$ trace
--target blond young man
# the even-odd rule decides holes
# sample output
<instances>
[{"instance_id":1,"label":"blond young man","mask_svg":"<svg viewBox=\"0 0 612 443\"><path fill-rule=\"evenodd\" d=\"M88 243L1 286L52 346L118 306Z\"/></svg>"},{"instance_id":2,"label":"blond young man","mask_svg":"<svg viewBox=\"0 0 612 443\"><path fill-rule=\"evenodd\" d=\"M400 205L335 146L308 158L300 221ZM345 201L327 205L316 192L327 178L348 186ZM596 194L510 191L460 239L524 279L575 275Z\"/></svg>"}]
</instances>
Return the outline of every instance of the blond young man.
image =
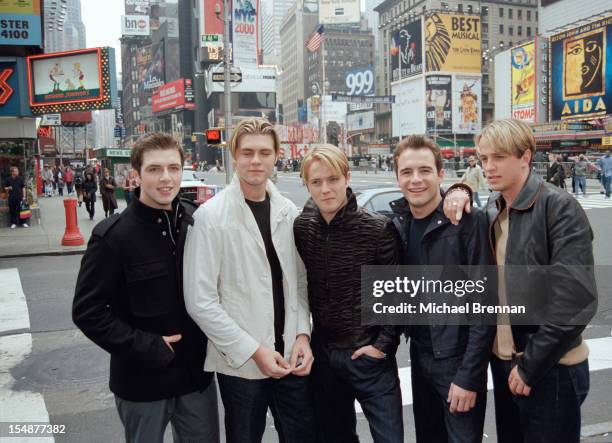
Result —
<instances>
[{"instance_id":1,"label":"blond young man","mask_svg":"<svg viewBox=\"0 0 612 443\"><path fill-rule=\"evenodd\" d=\"M395 265L399 263L399 249L395 231L390 220L383 216L371 213L358 206L355 196L349 187L350 174L347 156L335 146L327 145L310 150L302 162L301 176L311 196L304 210L294 223L294 229L297 248L306 266L308 279L308 296L313 318L313 331L312 346L316 358L311 374L318 436L318 442L359 442L356 430L355 398L360 402L369 425L373 439L377 442L403 442L402 402L395 354L399 341L399 334L395 327L361 325L361 265Z\"/></svg>"},{"instance_id":2,"label":"blond young man","mask_svg":"<svg viewBox=\"0 0 612 443\"><path fill-rule=\"evenodd\" d=\"M188 236L184 259L184 288L187 311L209 338L205 369L216 372L225 411L225 427L228 442L260 442L265 429L267 409L271 410L280 442L310 442L314 440L308 377L313 360L309 342L310 332L310 315L307 298L305 269L295 247L292 226L298 211L294 204L282 196L270 180L280 149L280 142L272 125L264 119L250 118L239 123L229 144L236 172L232 182L226 189L200 207L194 215L194 225Z\"/></svg>"},{"instance_id":3,"label":"blond young man","mask_svg":"<svg viewBox=\"0 0 612 443\"><path fill-rule=\"evenodd\" d=\"M571 195L539 177L531 170L531 161L535 152L535 141L530 127L518 120L494 120L474 139L490 188L494 191L487 204L490 238L496 254L497 264L505 266L499 289L500 300L511 304L520 296L538 303L545 303L547 316L537 325L499 324L490 364L493 376L498 442L578 442L580 438L580 407L589 390L588 349L581 336L589 317L594 314L597 298L593 269L592 230L583 209ZM456 224L464 211L470 212L471 208L465 192L454 191L445 199L445 212ZM548 272L547 277L529 281L529 286L519 294L516 283L522 280L526 274L519 272L526 266ZM557 321L580 314L582 323Z\"/></svg>"}]
</instances>

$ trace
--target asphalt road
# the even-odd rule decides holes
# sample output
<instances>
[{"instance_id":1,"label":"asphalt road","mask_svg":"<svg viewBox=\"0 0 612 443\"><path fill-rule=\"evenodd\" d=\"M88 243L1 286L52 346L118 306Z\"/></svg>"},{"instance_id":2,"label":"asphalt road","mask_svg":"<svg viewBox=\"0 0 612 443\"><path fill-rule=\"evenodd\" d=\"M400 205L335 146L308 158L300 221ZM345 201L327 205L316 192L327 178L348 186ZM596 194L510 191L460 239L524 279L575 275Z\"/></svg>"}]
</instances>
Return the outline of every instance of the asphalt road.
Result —
<instances>
[{"instance_id":1,"label":"asphalt road","mask_svg":"<svg viewBox=\"0 0 612 443\"><path fill-rule=\"evenodd\" d=\"M31 352L13 365L6 365L7 357L2 346L10 333L0 333L0 376L3 376L3 360L7 367L4 375L12 377L13 383L3 385L8 386L11 394L35 395L41 398L52 423L66 425L67 434L56 437L56 441L85 442L106 442L123 441L122 428L115 410L114 399L108 388L108 355L90 342L72 324L70 312L75 282L81 256L46 256L0 260L0 270L17 269L26 300L31 334ZM591 389L583 408L583 425L586 433L601 434L583 441L612 441L612 436L606 433L612 431L612 351L612 346L607 350L595 352L600 368L591 371ZM595 234L595 250L596 264L612 266L612 223L612 207L605 209L589 209L587 213ZM281 174L279 190L301 207L309 195L297 176ZM353 178L354 190L380 186L393 186L393 175L358 174ZM485 428L485 441L496 441L492 405L492 395L489 391L487 418ZM397 356L404 383L408 382L407 372L409 365L408 347L404 344L400 348ZM4 391L0 390L0 422L11 416L13 404ZM407 404L404 408L406 441L414 441L414 429L411 406ZM611 334L610 326L589 327L586 334L587 339L608 338ZM358 423L359 434L365 443L371 440L364 416L360 413ZM269 443L277 440L270 416L264 440ZM223 175L214 177L206 176L209 183L223 183ZM7 378L0 378L0 382L5 382Z\"/></svg>"}]
</instances>

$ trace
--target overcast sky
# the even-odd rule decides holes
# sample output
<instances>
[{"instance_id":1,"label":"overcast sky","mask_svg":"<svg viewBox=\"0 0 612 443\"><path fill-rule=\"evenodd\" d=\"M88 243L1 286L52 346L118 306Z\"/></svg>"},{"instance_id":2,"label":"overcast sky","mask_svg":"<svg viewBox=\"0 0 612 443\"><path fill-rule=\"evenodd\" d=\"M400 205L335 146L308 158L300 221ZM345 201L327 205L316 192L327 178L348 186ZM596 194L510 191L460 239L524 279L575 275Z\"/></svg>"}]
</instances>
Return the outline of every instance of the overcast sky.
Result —
<instances>
[{"instance_id":1,"label":"overcast sky","mask_svg":"<svg viewBox=\"0 0 612 443\"><path fill-rule=\"evenodd\" d=\"M115 48L117 65L116 66L117 72L121 72L120 53L121 49L119 39L121 36L121 17L124 13L124 0L81 0L82 16L82 20L86 29L86 41L87 47L94 47L111 46Z\"/></svg>"}]
</instances>

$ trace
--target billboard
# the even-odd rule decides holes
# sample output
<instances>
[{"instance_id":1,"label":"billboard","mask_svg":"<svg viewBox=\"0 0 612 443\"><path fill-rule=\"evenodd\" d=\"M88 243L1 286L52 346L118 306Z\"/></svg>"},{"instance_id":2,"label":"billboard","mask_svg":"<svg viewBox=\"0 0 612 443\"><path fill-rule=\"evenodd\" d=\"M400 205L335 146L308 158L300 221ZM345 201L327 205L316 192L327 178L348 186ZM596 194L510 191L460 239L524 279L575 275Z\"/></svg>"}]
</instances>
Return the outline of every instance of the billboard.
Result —
<instances>
[{"instance_id":1,"label":"billboard","mask_svg":"<svg viewBox=\"0 0 612 443\"><path fill-rule=\"evenodd\" d=\"M391 92L395 97L395 103L392 104L392 137L402 137L414 134L422 134L426 131L424 102L425 98L422 76L421 78L406 80L391 86Z\"/></svg>"},{"instance_id":2,"label":"billboard","mask_svg":"<svg viewBox=\"0 0 612 443\"><path fill-rule=\"evenodd\" d=\"M367 111L363 112L353 113L347 115L348 131L362 131L367 130L374 129L374 111Z\"/></svg>"},{"instance_id":3,"label":"billboard","mask_svg":"<svg viewBox=\"0 0 612 443\"><path fill-rule=\"evenodd\" d=\"M475 134L481 131L482 125L482 84L481 77L473 76L464 76L456 75L453 90L453 132L459 134Z\"/></svg>"},{"instance_id":4,"label":"billboard","mask_svg":"<svg viewBox=\"0 0 612 443\"><path fill-rule=\"evenodd\" d=\"M62 52L27 57L28 73L29 101L32 113L38 115L42 114L99 109L110 109L117 97L115 62L114 48L105 47Z\"/></svg>"},{"instance_id":5,"label":"billboard","mask_svg":"<svg viewBox=\"0 0 612 443\"><path fill-rule=\"evenodd\" d=\"M391 81L398 81L419 74L423 72L422 45L422 23L420 18L419 20L406 24L391 34L390 51L391 75Z\"/></svg>"},{"instance_id":6,"label":"billboard","mask_svg":"<svg viewBox=\"0 0 612 443\"><path fill-rule=\"evenodd\" d=\"M345 81L346 88L343 92L347 95L353 96L361 96L374 95L375 89L374 69L372 65L368 65L361 67L352 69L346 72Z\"/></svg>"},{"instance_id":7,"label":"billboard","mask_svg":"<svg viewBox=\"0 0 612 443\"><path fill-rule=\"evenodd\" d=\"M232 37L233 59L234 64L240 67L255 67L258 65L259 17L259 0L237 0L233 2L232 13Z\"/></svg>"},{"instance_id":8,"label":"billboard","mask_svg":"<svg viewBox=\"0 0 612 443\"><path fill-rule=\"evenodd\" d=\"M359 23L361 18L360 13L360 0L319 0L319 24L336 24Z\"/></svg>"},{"instance_id":9,"label":"billboard","mask_svg":"<svg viewBox=\"0 0 612 443\"><path fill-rule=\"evenodd\" d=\"M428 133L450 133L452 130L452 97L451 90L452 78L448 75L433 75L426 77L425 99L426 107L426 127Z\"/></svg>"},{"instance_id":10,"label":"billboard","mask_svg":"<svg viewBox=\"0 0 612 443\"><path fill-rule=\"evenodd\" d=\"M20 57L12 61L0 61L0 117L13 116L32 116L27 101L27 72L25 59Z\"/></svg>"},{"instance_id":11,"label":"billboard","mask_svg":"<svg viewBox=\"0 0 612 443\"><path fill-rule=\"evenodd\" d=\"M140 93L152 90L163 85L165 77L164 72L164 50L163 41L155 45L148 45L138 48L136 57L139 80L138 88Z\"/></svg>"},{"instance_id":12,"label":"billboard","mask_svg":"<svg viewBox=\"0 0 612 443\"><path fill-rule=\"evenodd\" d=\"M160 87L152 96L152 109L154 113L173 110L186 109L195 109L192 79L178 79L178 80L171 82Z\"/></svg>"},{"instance_id":13,"label":"billboard","mask_svg":"<svg viewBox=\"0 0 612 443\"><path fill-rule=\"evenodd\" d=\"M531 123L535 122L536 75L535 64L535 42L529 42L529 43L511 50L511 95L512 117L516 119Z\"/></svg>"},{"instance_id":14,"label":"billboard","mask_svg":"<svg viewBox=\"0 0 612 443\"><path fill-rule=\"evenodd\" d=\"M143 15L125 15L121 17L121 25L122 35L133 36L149 36L150 32L150 25L149 16Z\"/></svg>"},{"instance_id":15,"label":"billboard","mask_svg":"<svg viewBox=\"0 0 612 443\"><path fill-rule=\"evenodd\" d=\"M608 17L550 37L550 71L551 75L550 94L551 120L574 119L585 119L610 114L612 107L612 76L609 72L612 68L612 17Z\"/></svg>"},{"instance_id":16,"label":"billboard","mask_svg":"<svg viewBox=\"0 0 612 443\"><path fill-rule=\"evenodd\" d=\"M462 14L438 13L433 13L426 18L425 25L425 38L426 70L430 72L435 71L465 73L481 73L481 29L479 16Z\"/></svg>"},{"instance_id":17,"label":"billboard","mask_svg":"<svg viewBox=\"0 0 612 443\"><path fill-rule=\"evenodd\" d=\"M2 0L0 3L0 45L37 46L42 46L42 33L41 0Z\"/></svg>"}]
</instances>

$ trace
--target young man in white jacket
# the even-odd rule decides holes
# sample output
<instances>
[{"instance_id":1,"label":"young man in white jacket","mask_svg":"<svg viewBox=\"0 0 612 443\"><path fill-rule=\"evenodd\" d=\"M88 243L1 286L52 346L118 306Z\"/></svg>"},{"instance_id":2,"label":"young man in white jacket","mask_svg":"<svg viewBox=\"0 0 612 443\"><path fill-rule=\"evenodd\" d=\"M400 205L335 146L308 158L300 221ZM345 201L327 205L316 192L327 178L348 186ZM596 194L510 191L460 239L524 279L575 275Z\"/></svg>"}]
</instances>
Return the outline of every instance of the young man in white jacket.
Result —
<instances>
[{"instance_id":1,"label":"young man in white jacket","mask_svg":"<svg viewBox=\"0 0 612 443\"><path fill-rule=\"evenodd\" d=\"M184 292L187 311L209 338L205 370L216 372L225 412L227 442L260 442L265 429L267 408L271 409L280 442L314 442L313 415L308 388L308 378L313 360L310 344L310 325L305 268L296 249L293 233L293 221L299 213L294 204L282 196L269 179L280 151L280 142L272 126L265 119L251 118L242 121L235 129L230 145L236 172L232 182L226 189L200 207L194 214L194 224L187 237L184 259Z\"/></svg>"}]
</instances>

